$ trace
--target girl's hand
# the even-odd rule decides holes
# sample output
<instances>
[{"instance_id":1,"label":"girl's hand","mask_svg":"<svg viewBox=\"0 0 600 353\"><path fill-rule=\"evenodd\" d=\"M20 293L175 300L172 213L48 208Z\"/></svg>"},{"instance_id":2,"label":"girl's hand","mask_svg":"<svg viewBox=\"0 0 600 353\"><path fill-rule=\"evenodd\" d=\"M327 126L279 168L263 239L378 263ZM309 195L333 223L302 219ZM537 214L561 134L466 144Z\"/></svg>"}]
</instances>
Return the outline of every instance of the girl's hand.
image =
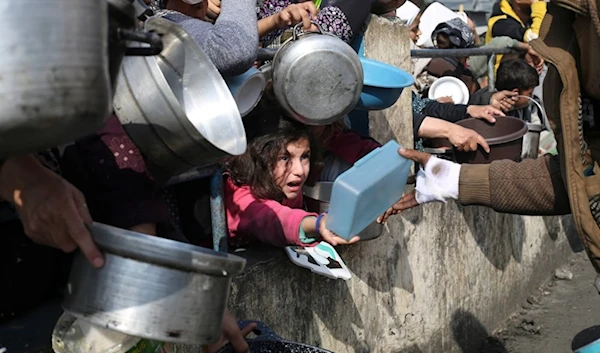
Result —
<instances>
[{"instance_id":1,"label":"girl's hand","mask_svg":"<svg viewBox=\"0 0 600 353\"><path fill-rule=\"evenodd\" d=\"M484 138L474 130L465 128L456 124L452 124L454 125L447 138L448 138L452 145L460 151L464 151L467 152L472 151L476 151L479 144L483 147L485 151L489 153L490 149L488 144Z\"/></svg>"},{"instance_id":2,"label":"girl's hand","mask_svg":"<svg viewBox=\"0 0 600 353\"><path fill-rule=\"evenodd\" d=\"M317 9L312 1L300 2L302 3L291 4L278 13L273 16L273 20L276 28L283 29L297 24L301 22L303 23L303 30L307 31L310 30L316 30L311 21L311 17L316 19L317 13Z\"/></svg>"},{"instance_id":3,"label":"girl's hand","mask_svg":"<svg viewBox=\"0 0 600 353\"><path fill-rule=\"evenodd\" d=\"M328 215L326 213L321 215L322 217L319 223L319 227L318 231L321 236L322 240L327 242L333 246L340 245L347 245L355 243L361 239L357 236L356 236L349 240L340 237L334 233L327 229L326 224ZM316 223L316 219L315 222Z\"/></svg>"}]
</instances>

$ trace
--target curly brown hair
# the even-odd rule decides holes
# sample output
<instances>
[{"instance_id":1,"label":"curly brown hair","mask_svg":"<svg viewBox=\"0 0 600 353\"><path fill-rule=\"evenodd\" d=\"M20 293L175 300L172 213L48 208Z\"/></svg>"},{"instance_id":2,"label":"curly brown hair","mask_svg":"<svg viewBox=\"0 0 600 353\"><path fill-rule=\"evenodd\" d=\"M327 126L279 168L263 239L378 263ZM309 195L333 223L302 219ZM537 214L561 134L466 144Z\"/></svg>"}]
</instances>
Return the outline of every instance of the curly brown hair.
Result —
<instances>
[{"instance_id":1,"label":"curly brown hair","mask_svg":"<svg viewBox=\"0 0 600 353\"><path fill-rule=\"evenodd\" d=\"M285 116L280 108L273 107L258 109L246 118L252 118L252 116L261 115L262 119L257 119L258 126L254 130L254 137L248 145L247 150L243 155L230 158L224 162L224 169L228 174L233 183L237 186L248 185L254 197L260 199L281 201L285 199L285 195L272 176L278 157L288 144L305 139L309 142L310 150L310 171L307 179L312 179L313 174L321 169L322 160L320 147L315 138L308 127Z\"/></svg>"}]
</instances>

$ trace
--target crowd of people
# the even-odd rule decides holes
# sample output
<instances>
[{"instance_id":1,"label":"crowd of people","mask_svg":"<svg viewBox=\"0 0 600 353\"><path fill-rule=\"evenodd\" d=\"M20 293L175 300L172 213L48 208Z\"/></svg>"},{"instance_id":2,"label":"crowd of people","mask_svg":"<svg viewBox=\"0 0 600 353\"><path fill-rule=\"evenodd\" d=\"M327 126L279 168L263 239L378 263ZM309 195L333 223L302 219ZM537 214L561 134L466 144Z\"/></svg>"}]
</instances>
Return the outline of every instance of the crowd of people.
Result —
<instances>
[{"instance_id":1,"label":"crowd of people","mask_svg":"<svg viewBox=\"0 0 600 353\"><path fill-rule=\"evenodd\" d=\"M484 38L480 38L472 21L464 15L434 24L434 32L426 34L437 49L463 49L478 46L515 48L515 53L497 57L494 90L487 85L487 57L473 56L412 59L412 73L415 79L412 95L412 109L396 119L412 119L417 150L401 150L401 155L421 163L416 190L406 195L378 220L382 223L391 215L427 202L455 199L464 204L488 205L499 211L523 214L561 214L573 211L590 213L575 195L581 195L581 186L567 170L569 163L584 162L573 169L579 178L595 176L595 167L581 131L581 118L571 117L575 128L554 137L548 118L556 129L566 117L565 104L576 105L580 94L561 95L560 87L574 89L565 77L572 78L575 67L563 67L575 61L559 62L561 53L546 44L555 22L544 20L547 4L542 0L502 0L495 6ZM212 242L207 180L200 180L172 186L158 184L148 169L143 155L129 138L115 114L100 131L59 148L0 161L0 218L2 279L6 289L0 297L0 321L23 312L64 283L72 251L79 248L93 265L101 268L105 262L86 227L92 220L143 233L210 247ZM332 180L381 144L353 126L361 125L356 114L326 126L306 126L288 116L275 100L272 87L268 85L259 105L243 119L248 141L246 154L222 160L229 245L233 248L259 243L277 247L315 244L321 240L336 245L356 243L359 237L346 240L327 230L327 213L319 213L318 205L303 197L302 186ZM224 77L241 74L255 64L259 46L270 46L292 26L300 23L304 31L314 30L315 24L350 44L362 30L369 14L398 17L406 23L411 47L418 48L422 23L429 20L426 4L401 0L332 0L319 2L284 0L147 0L156 15L179 24L198 43ZM420 152L432 138L446 138L458 150L469 151L491 148L480 134L455 123L471 117L492 122L504 116L515 116L527 122L548 125L544 137L551 142L540 148L538 157L521 162L501 161L486 165L461 165ZM435 81L448 75L462 80L469 92L468 104L457 104L449 97L428 99L428 91ZM600 269L599 211L578 224L594 264ZM247 350L243 336L250 328L239 329L230 313L225 316L222 341L229 340L239 353ZM443 196L428 189L423 180L428 178L448 191ZM569 137L583 148L573 157ZM597 209L600 196L595 194L588 197ZM544 97L534 94L543 81ZM589 98L597 98L598 92L588 89ZM581 32L593 37L594 32L581 28Z\"/></svg>"}]
</instances>

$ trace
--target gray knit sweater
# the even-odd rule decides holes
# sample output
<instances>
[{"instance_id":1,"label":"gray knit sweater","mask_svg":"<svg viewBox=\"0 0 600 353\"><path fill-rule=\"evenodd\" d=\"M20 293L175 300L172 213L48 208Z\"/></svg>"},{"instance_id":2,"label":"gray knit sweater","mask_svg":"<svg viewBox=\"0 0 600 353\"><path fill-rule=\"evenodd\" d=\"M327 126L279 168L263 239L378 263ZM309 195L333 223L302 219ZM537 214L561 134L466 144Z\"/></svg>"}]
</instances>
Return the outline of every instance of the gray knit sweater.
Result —
<instances>
[{"instance_id":1,"label":"gray knit sweater","mask_svg":"<svg viewBox=\"0 0 600 353\"><path fill-rule=\"evenodd\" d=\"M182 26L194 39L209 57L223 76L231 76L241 74L250 68L256 59L258 48L258 32L256 10L256 0L223 0L221 4L221 13L214 24L176 12L170 12L163 17Z\"/></svg>"}]
</instances>

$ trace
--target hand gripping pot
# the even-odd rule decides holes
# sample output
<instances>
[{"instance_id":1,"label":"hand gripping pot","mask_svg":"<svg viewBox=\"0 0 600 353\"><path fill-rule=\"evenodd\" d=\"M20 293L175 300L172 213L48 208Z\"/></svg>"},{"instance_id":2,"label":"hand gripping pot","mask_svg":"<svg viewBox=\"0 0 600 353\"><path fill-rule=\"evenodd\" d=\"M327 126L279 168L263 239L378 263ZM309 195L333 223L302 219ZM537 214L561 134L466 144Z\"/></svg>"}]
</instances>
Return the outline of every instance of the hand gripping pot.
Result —
<instances>
[{"instance_id":1,"label":"hand gripping pot","mask_svg":"<svg viewBox=\"0 0 600 353\"><path fill-rule=\"evenodd\" d=\"M64 310L76 317L101 327L138 337L161 341L197 344L208 344L216 342L221 333L221 325L229 294L232 277L240 273L245 265L245 260L239 257L183 243L95 223L90 227L94 240L105 256L105 265L101 268L94 268L79 251L76 255L72 267L63 304Z\"/></svg>"}]
</instances>

